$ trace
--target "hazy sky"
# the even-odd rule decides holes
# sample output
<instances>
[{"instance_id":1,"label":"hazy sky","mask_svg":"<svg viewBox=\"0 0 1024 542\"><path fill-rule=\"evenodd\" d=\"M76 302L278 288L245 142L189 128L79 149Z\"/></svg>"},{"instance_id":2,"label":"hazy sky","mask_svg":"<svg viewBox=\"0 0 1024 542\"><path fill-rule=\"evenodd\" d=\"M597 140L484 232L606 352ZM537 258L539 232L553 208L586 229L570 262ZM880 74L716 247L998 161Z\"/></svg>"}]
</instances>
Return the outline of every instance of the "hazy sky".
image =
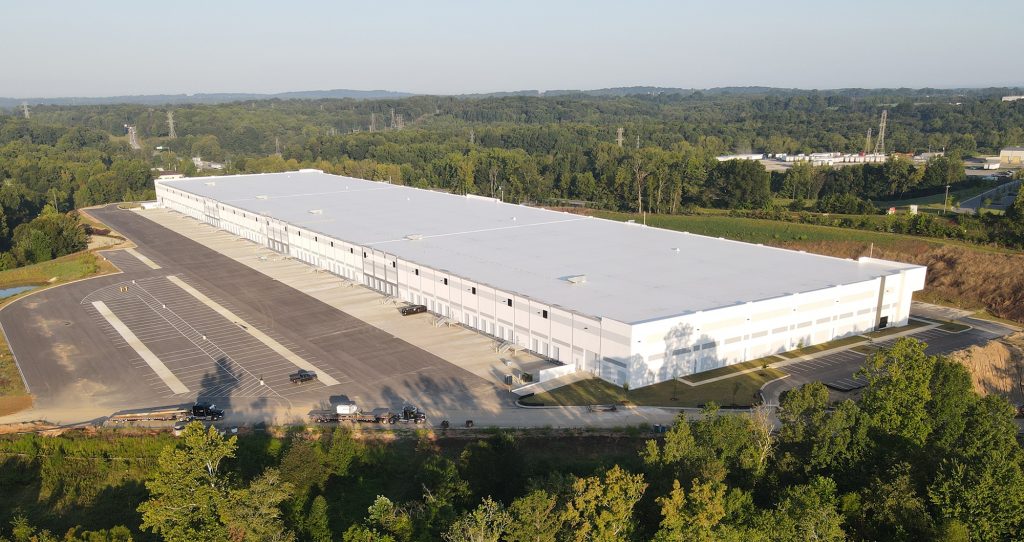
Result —
<instances>
[{"instance_id":1,"label":"hazy sky","mask_svg":"<svg viewBox=\"0 0 1024 542\"><path fill-rule=\"evenodd\" d=\"M674 1L399 1L148 1L81 1L13 0L0 6L4 58L0 68L0 97L43 97L215 92L274 92L340 88L397 90L424 93L461 93L527 89L584 89L639 85L697 88L743 85L813 88L864 87L974 87L1024 84L1018 61L1023 50L1017 23L1021 0L880 0Z\"/></svg>"}]
</instances>

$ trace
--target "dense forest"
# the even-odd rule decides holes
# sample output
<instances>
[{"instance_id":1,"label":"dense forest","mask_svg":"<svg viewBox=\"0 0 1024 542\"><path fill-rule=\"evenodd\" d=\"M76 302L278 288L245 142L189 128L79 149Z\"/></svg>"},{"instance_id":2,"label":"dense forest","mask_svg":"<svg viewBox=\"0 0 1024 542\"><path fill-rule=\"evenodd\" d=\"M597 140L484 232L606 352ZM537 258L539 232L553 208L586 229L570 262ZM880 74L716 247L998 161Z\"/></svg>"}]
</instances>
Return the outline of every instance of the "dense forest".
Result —
<instances>
[{"instance_id":1,"label":"dense forest","mask_svg":"<svg viewBox=\"0 0 1024 542\"><path fill-rule=\"evenodd\" d=\"M791 390L782 397L776 427L767 410L727 414L711 403L693 420L681 415L666 434L643 438L648 428L634 428L616 435L496 431L466 439L458 429L395 439L391 433L338 427L293 428L280 437L261 432L227 438L194 422L177 441L169 436L119 436L117 431L46 438L29 435L0 438L0 479L5 489L0 515L13 523L0 531L16 542L163 540L172 542L221 541L516 541L817 541L1019 540L1024 531L1024 459L1011 407L1001 396L978 397L963 365L925 354L923 342L903 339L867 358L861 373L869 383L859 401L830 402L829 391L819 382Z\"/></svg>"},{"instance_id":2,"label":"dense forest","mask_svg":"<svg viewBox=\"0 0 1024 542\"><path fill-rule=\"evenodd\" d=\"M86 231L81 225L75 209L100 203L115 202L152 196L152 174L149 162L130 152L127 145L112 142L109 133L93 129L25 122L14 118L0 116L0 270L47 260L84 249L86 245Z\"/></svg>"},{"instance_id":3,"label":"dense forest","mask_svg":"<svg viewBox=\"0 0 1024 542\"><path fill-rule=\"evenodd\" d=\"M983 91L956 95L918 91L811 92L688 93L616 96L572 95L466 98L421 96L384 100L254 100L224 104L156 107L140 105L36 106L28 120L10 111L0 116L0 268L36 262L82 244L54 236L74 224L33 223L48 203L58 215L86 205L151 197L154 171L182 172L188 175L284 171L307 167L364 178L495 197L528 204L575 205L630 212L691 213L703 208L743 210L780 217L777 199L789 199L790 220L813 221L816 213L867 215L880 212L872 202L937 191L965 183L963 159L1004 146L1024 144L1024 101L1004 102ZM730 152L767 152L860 151L883 109L889 111L887 149L905 153L933 150L947 151L919 166L900 154L884 163L834 167L799 165L784 173L770 173L757 161L717 161L714 156ZM850 219L848 225L1015 247L1024 245L1021 228L991 214L981 217L963 216L894 220L895 224ZM128 125L135 126L144 148L132 151L124 134ZM198 170L193 157L225 164L221 170ZM176 137L170 138L171 115Z\"/></svg>"}]
</instances>

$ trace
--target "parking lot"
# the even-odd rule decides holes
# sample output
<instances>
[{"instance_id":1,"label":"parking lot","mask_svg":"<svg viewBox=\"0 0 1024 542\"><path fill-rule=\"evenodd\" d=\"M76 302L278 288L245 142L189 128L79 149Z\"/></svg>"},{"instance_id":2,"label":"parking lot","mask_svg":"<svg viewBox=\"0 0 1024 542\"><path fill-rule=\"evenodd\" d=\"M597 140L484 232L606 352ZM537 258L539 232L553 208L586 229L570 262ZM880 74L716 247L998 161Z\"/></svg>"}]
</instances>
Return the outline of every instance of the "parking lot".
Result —
<instances>
[{"instance_id":1,"label":"parking lot","mask_svg":"<svg viewBox=\"0 0 1024 542\"><path fill-rule=\"evenodd\" d=\"M329 375L322 368L317 371L322 379L298 387L291 384L288 377L297 367L247 332L244 326L224 318L164 277L153 277L107 286L91 293L82 300L82 305L96 320L96 324L119 349L135 350L99 312L93 304L101 301L173 374L188 390L196 392L199 398L248 397L279 397L319 391L325 387L322 378ZM141 371L146 382L163 398L169 399L177 395L154 371ZM280 338L290 350L308 359L313 357L298 346ZM141 370L148 364L137 355L131 366Z\"/></svg>"},{"instance_id":2,"label":"parking lot","mask_svg":"<svg viewBox=\"0 0 1024 542\"><path fill-rule=\"evenodd\" d=\"M459 409L499 412L513 407L509 391L365 322L133 213L109 207L90 212L138 245L136 249L107 251L100 253L123 272L39 291L14 302L0 312L0 319L38 409L67 414L46 414L55 420L107 415L117 410L156 405L183 404L200 398L214 402L239 418L280 422L301 420L310 409L352 399L364 408L399 407L408 402L422 407L436 421ZM293 385L287 377L301 368L316 371L318 379Z\"/></svg>"},{"instance_id":3,"label":"parking lot","mask_svg":"<svg viewBox=\"0 0 1024 542\"><path fill-rule=\"evenodd\" d=\"M777 405L781 394L786 390L795 388L806 383L818 381L824 383L836 391L851 391L863 386L864 380L855 376L856 372L862 368L867 355L850 348L844 348L835 351L785 364L779 367L787 376L781 379L770 382L762 388L762 396L767 404ZM944 354L993 339L1011 332L1011 329L1000 324L972 319L966 319L961 322L974 327L968 330L960 332L948 332L936 327L924 328L908 335L927 344L926 352L931 355ZM861 344L881 348L891 346L899 337L879 338L871 342Z\"/></svg>"}]
</instances>

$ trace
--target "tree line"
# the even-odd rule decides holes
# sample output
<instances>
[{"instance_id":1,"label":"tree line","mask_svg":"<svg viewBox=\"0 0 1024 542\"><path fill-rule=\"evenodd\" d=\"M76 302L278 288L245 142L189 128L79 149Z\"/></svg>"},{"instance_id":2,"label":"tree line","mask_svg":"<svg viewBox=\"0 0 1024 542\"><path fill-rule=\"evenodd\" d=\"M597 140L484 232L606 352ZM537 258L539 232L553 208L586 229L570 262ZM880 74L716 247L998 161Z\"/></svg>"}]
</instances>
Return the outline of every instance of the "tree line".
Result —
<instances>
[{"instance_id":1,"label":"tree line","mask_svg":"<svg viewBox=\"0 0 1024 542\"><path fill-rule=\"evenodd\" d=\"M97 204L147 198L153 195L153 175L149 164L129 150L126 145L114 143L107 132L76 126L61 126L27 121L7 116L0 116L0 270L44 261L84 249L88 238L74 209Z\"/></svg>"},{"instance_id":2,"label":"tree line","mask_svg":"<svg viewBox=\"0 0 1024 542\"><path fill-rule=\"evenodd\" d=\"M822 383L807 384L783 394L777 413L777 429L768 409L726 414L710 403L695 420L681 415L665 436L644 441L630 457L588 463L577 457L584 447L560 447L558 438L533 440L546 451L533 453L524 437L505 431L457 447L431 431L421 431L412 449L400 454L394 441L363 441L347 427L296 429L283 438L224 436L195 422L150 460L144 488L125 492L124 506L138 509L133 524L111 525L113 518L93 522L92 532L73 527L63 540L268 541L532 541L664 541L1017 540L1024 530L1024 450L1018 440L1013 409L1003 397L977 395L963 365L924 353L925 344L906 338L869 356L860 372L868 383L860 401L833 402ZM61 503L63 491L95 492L109 479L124 480L114 447L129 437L82 437L56 444L38 437L5 437L0 448L9 457L0 471L16 496L29 484L39 484L16 470L75 468L46 498ZM47 517L27 518L10 502L3 508L14 517L11 541L63 539L41 528ZM105 478L86 462L70 462L76 446L85 449L109 476Z\"/></svg>"}]
</instances>

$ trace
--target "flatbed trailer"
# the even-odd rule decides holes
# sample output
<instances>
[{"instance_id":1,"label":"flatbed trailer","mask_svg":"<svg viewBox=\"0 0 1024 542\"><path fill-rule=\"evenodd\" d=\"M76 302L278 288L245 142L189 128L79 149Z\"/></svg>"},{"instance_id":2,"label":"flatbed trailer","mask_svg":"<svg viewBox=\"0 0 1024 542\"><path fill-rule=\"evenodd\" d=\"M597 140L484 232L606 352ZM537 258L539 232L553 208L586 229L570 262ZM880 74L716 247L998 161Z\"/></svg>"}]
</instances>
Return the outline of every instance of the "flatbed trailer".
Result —
<instances>
[{"instance_id":1,"label":"flatbed trailer","mask_svg":"<svg viewBox=\"0 0 1024 542\"><path fill-rule=\"evenodd\" d=\"M344 422L355 423L381 423L373 413L365 413L361 412L353 413L340 413L330 410L311 410L308 415L311 421L318 423L340 423Z\"/></svg>"},{"instance_id":2,"label":"flatbed trailer","mask_svg":"<svg viewBox=\"0 0 1024 542\"><path fill-rule=\"evenodd\" d=\"M407 423L419 424L426 422L426 416L421 410L415 407L407 406L400 411L396 411L390 408L378 408L368 412L362 411L354 404L339 404L334 410L314 409L308 413L309 419L316 423L340 423L344 422L355 423L371 423L386 424Z\"/></svg>"},{"instance_id":3,"label":"flatbed trailer","mask_svg":"<svg viewBox=\"0 0 1024 542\"><path fill-rule=\"evenodd\" d=\"M153 421L181 421L189 419L191 415L190 409L176 407L172 408L158 409L146 411L122 413L113 415L108 418L108 422L119 423Z\"/></svg>"}]
</instances>

